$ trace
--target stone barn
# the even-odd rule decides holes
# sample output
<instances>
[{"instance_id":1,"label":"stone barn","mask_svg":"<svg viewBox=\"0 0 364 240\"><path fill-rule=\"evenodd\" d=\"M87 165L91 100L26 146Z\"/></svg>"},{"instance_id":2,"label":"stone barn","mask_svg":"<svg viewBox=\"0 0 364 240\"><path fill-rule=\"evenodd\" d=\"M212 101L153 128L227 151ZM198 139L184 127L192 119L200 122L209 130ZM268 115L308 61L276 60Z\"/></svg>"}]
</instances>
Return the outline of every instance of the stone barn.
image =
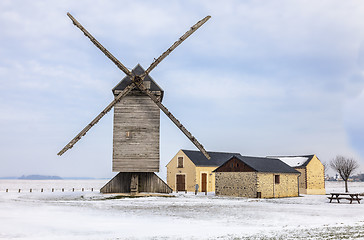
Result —
<instances>
[{"instance_id":1,"label":"stone barn","mask_svg":"<svg viewBox=\"0 0 364 240\"><path fill-rule=\"evenodd\" d=\"M198 192L211 192L215 191L215 173L212 171L214 170L233 156L236 155L240 155L239 153L219 152L208 152L211 158L212 159L207 159L200 151L186 150L179 150L177 154L172 158L170 162L166 165L167 169L167 184L175 191L195 191L195 185L198 184L199 186Z\"/></svg>"},{"instance_id":2,"label":"stone barn","mask_svg":"<svg viewBox=\"0 0 364 240\"><path fill-rule=\"evenodd\" d=\"M301 194L326 194L325 185L325 178L324 167L318 157L314 154L312 155L290 156L275 156L269 158L277 158L284 162L295 169L301 173L299 180L299 189Z\"/></svg>"},{"instance_id":3,"label":"stone barn","mask_svg":"<svg viewBox=\"0 0 364 240\"><path fill-rule=\"evenodd\" d=\"M250 157L238 155L235 155L215 170L215 191L216 195L232 196L254 198L268 198L291 197L295 197L299 196L299 190L298 186L300 173L283 162L278 159L259 157Z\"/></svg>"}]
</instances>

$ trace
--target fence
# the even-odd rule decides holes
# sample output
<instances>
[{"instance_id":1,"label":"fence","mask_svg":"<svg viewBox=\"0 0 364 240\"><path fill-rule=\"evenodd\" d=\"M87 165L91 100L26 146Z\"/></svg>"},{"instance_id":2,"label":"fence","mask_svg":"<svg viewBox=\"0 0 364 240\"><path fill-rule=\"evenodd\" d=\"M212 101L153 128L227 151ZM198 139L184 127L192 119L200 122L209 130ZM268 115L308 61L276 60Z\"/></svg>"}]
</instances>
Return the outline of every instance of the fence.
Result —
<instances>
[{"instance_id":1,"label":"fence","mask_svg":"<svg viewBox=\"0 0 364 240\"><path fill-rule=\"evenodd\" d=\"M62 188L50 188L52 189L47 188L33 189L35 188L23 189L11 189L7 188L2 191L5 191L6 193L11 192L19 192L17 193L26 192L32 193L35 192L47 192L45 191L54 192L60 192L58 191L65 192L75 192L79 191L83 192L86 191L90 191L92 192L96 189L92 188L87 189L85 188L74 188L70 189ZM0 191L1 192L2 192L1 188Z\"/></svg>"}]
</instances>

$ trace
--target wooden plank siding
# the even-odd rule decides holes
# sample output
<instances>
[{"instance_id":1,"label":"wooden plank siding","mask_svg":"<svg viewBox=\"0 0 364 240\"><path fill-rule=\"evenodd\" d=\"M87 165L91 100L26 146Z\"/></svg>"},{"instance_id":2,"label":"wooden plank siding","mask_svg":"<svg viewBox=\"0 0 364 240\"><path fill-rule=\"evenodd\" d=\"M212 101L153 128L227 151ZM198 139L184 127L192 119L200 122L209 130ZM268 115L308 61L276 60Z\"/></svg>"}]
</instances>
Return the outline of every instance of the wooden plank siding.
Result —
<instances>
[{"instance_id":1,"label":"wooden plank siding","mask_svg":"<svg viewBox=\"0 0 364 240\"><path fill-rule=\"evenodd\" d=\"M120 172L104 186L100 190L101 193L131 193L131 180L133 175L137 175L138 181L137 192L161 193L171 193L172 189L162 180L154 173L146 172L140 172L136 173L128 172Z\"/></svg>"},{"instance_id":2,"label":"wooden plank siding","mask_svg":"<svg viewBox=\"0 0 364 240\"><path fill-rule=\"evenodd\" d=\"M160 156L159 149L160 127L160 110L156 104L146 95L141 94L137 91L133 91L114 106L114 120L113 143L113 165L112 170L115 172L159 172L159 160Z\"/></svg>"},{"instance_id":3,"label":"wooden plank siding","mask_svg":"<svg viewBox=\"0 0 364 240\"><path fill-rule=\"evenodd\" d=\"M233 157L233 158L226 162L222 165L215 171L219 172L255 172L255 170L250 167L235 157Z\"/></svg>"}]
</instances>

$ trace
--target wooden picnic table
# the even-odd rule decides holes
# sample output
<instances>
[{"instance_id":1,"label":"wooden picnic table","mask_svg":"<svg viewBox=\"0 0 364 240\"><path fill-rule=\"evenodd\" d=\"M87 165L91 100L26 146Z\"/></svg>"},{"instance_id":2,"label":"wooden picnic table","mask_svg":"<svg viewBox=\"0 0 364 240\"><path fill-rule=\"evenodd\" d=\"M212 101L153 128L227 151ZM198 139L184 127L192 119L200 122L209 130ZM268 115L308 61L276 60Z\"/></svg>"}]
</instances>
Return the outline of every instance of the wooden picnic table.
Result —
<instances>
[{"instance_id":1,"label":"wooden picnic table","mask_svg":"<svg viewBox=\"0 0 364 240\"><path fill-rule=\"evenodd\" d=\"M332 196L327 198L330 199L330 204L332 201L333 200L337 200L338 203L340 203L340 200L345 199L350 201L350 205L353 201L357 201L360 205L360 200L362 200L362 198L359 198L359 193L330 193L331 195Z\"/></svg>"}]
</instances>

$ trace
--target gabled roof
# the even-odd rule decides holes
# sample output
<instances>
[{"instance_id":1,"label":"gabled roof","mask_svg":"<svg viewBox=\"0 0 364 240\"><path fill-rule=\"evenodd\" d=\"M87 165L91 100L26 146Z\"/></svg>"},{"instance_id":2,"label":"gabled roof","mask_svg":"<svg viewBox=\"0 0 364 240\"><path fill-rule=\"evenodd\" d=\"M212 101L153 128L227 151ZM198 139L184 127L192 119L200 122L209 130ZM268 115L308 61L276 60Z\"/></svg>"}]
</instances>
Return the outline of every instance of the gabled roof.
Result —
<instances>
[{"instance_id":1,"label":"gabled roof","mask_svg":"<svg viewBox=\"0 0 364 240\"><path fill-rule=\"evenodd\" d=\"M230 161L234 157L250 167L254 170L258 172L282 173L300 173L294 169L280 160L279 159L262 157L253 157L247 156L235 155L226 161ZM214 171L218 172L220 167Z\"/></svg>"},{"instance_id":2,"label":"gabled roof","mask_svg":"<svg viewBox=\"0 0 364 240\"><path fill-rule=\"evenodd\" d=\"M148 75L144 78L144 82L150 82L150 91L160 91L161 93L161 99L163 98L163 94L164 92L162 88ZM131 80L129 76L125 76L112 90L114 94L115 90L119 90L121 91L125 89L131 82ZM141 66L140 64L137 64L132 71L135 75L140 75L144 73L145 71Z\"/></svg>"},{"instance_id":3,"label":"gabled roof","mask_svg":"<svg viewBox=\"0 0 364 240\"><path fill-rule=\"evenodd\" d=\"M192 162L197 166L214 166L218 167L219 166L228 160L233 156L236 155L240 155L239 153L219 152L208 152L211 158L210 160L205 157L201 151L185 150L180 150L183 151Z\"/></svg>"},{"instance_id":4,"label":"gabled roof","mask_svg":"<svg viewBox=\"0 0 364 240\"><path fill-rule=\"evenodd\" d=\"M311 161L314 156L315 155L301 155L299 156L271 156L268 158L276 158L284 162L290 166L293 167L303 167L307 166L307 164Z\"/></svg>"}]
</instances>

